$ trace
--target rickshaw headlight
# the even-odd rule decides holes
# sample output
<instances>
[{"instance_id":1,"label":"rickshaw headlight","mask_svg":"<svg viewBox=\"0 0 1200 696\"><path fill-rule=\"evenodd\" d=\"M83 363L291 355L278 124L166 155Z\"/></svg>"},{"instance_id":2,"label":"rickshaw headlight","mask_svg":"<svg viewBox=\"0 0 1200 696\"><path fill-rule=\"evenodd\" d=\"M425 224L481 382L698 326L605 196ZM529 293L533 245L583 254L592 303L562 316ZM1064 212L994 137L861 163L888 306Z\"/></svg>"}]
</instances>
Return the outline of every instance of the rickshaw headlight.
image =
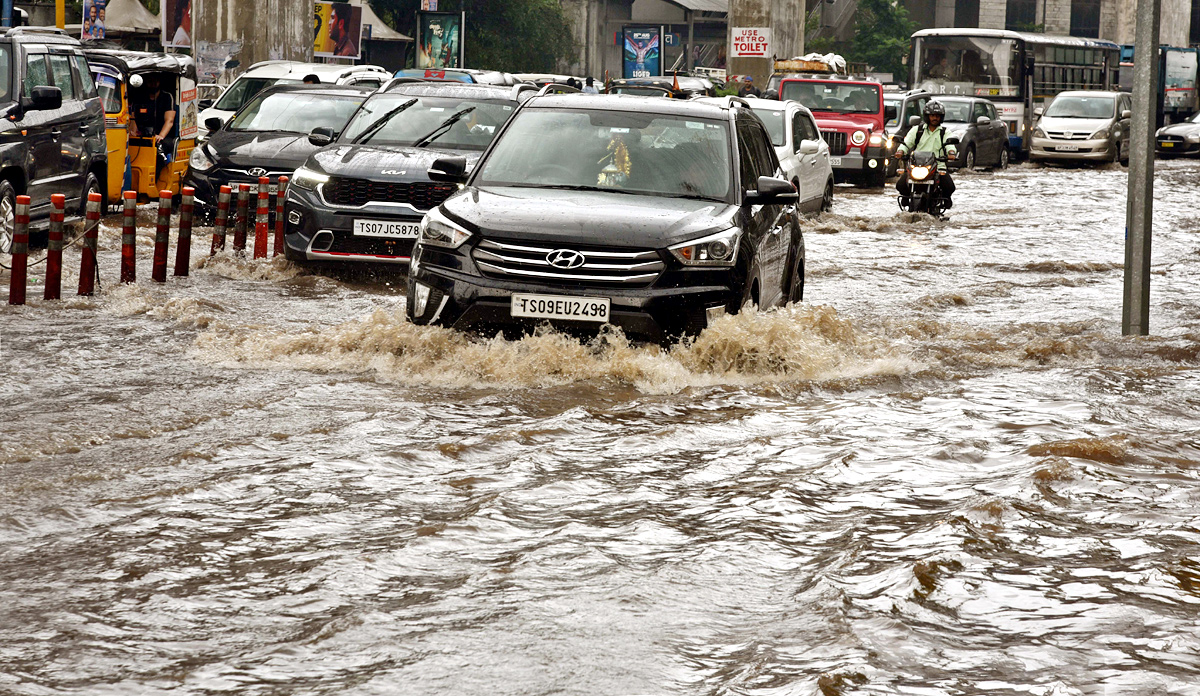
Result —
<instances>
[{"instance_id":1,"label":"rickshaw headlight","mask_svg":"<svg viewBox=\"0 0 1200 696\"><path fill-rule=\"evenodd\" d=\"M211 169L215 166L215 162L205 153L203 147L195 147L191 152L189 159L189 166L193 169L200 171L205 171Z\"/></svg>"}]
</instances>

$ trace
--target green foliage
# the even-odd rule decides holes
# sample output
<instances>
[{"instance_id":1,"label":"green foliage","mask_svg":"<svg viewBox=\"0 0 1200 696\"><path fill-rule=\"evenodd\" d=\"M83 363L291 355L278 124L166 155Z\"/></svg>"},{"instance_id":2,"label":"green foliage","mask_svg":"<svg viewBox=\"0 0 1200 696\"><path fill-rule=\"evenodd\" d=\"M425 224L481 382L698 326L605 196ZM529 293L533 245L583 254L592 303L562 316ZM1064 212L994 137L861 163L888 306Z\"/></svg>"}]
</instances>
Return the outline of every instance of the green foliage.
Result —
<instances>
[{"instance_id":1,"label":"green foliage","mask_svg":"<svg viewBox=\"0 0 1200 696\"><path fill-rule=\"evenodd\" d=\"M514 72L556 72L560 62L571 62L578 57L571 24L558 0L440 0L438 11L466 11L465 39L466 67ZM420 8L420 0L371 0L371 8L386 22L404 34L416 37L415 14Z\"/></svg>"},{"instance_id":2,"label":"green foliage","mask_svg":"<svg viewBox=\"0 0 1200 696\"><path fill-rule=\"evenodd\" d=\"M909 53L911 35L916 29L916 23L911 21L905 8L893 0L859 0L855 17L855 34L851 48L851 55L846 56L849 61L867 63L877 72L892 72L896 79L903 80L907 72L902 60Z\"/></svg>"}]
</instances>

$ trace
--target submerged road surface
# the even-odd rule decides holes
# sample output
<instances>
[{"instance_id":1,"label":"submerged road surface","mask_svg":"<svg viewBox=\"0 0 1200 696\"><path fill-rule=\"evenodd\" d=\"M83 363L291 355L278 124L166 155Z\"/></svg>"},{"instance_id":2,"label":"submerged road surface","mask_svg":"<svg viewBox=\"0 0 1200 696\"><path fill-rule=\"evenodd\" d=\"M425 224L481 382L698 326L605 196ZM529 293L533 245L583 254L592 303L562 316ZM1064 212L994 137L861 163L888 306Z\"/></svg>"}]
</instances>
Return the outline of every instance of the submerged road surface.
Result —
<instances>
[{"instance_id":1,"label":"submerged road surface","mask_svg":"<svg viewBox=\"0 0 1200 696\"><path fill-rule=\"evenodd\" d=\"M141 228L139 284L116 286L120 230L106 223L101 235L101 293L47 304L34 284L28 306L0 308L0 694L340 694L470 695L913 694L1200 694L1200 162L1158 162L1151 338L1120 337L1125 170L1019 168L962 176L949 223L899 214L891 194L839 189L834 213L809 222L807 302L784 310L727 317L693 342L664 351L608 334L586 346L551 331L512 342L405 323L402 282L329 280L278 262L206 256L208 238L197 232L191 278L149 283L152 227ZM69 251L64 295L73 295L79 252Z\"/></svg>"}]
</instances>

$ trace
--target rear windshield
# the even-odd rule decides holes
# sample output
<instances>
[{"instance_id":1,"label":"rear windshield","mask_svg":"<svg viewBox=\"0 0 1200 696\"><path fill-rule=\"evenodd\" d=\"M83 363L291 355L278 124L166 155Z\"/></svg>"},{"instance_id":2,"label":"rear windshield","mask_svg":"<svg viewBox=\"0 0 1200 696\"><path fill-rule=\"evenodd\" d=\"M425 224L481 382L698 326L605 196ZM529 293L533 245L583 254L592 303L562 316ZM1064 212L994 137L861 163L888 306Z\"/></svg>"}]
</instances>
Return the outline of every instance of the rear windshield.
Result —
<instances>
[{"instance_id":1,"label":"rear windshield","mask_svg":"<svg viewBox=\"0 0 1200 696\"><path fill-rule=\"evenodd\" d=\"M808 82L796 81L783 83L783 94L779 97L784 100L796 100L813 111L840 113L879 113L880 93L880 86L848 83L824 82Z\"/></svg>"},{"instance_id":2,"label":"rear windshield","mask_svg":"<svg viewBox=\"0 0 1200 696\"><path fill-rule=\"evenodd\" d=\"M253 96L266 87L279 83L298 83L300 80L290 79L268 78L249 78L243 77L234 82L215 105L214 108L226 111L236 111L249 101Z\"/></svg>"},{"instance_id":3,"label":"rear windshield","mask_svg":"<svg viewBox=\"0 0 1200 696\"><path fill-rule=\"evenodd\" d=\"M307 133L318 127L332 128L336 132L340 132L366 96L353 94L344 95L314 94L306 92L278 92L257 97L235 116L228 129L234 131L277 131Z\"/></svg>"},{"instance_id":4,"label":"rear windshield","mask_svg":"<svg viewBox=\"0 0 1200 696\"><path fill-rule=\"evenodd\" d=\"M771 139L772 145L778 147L784 145L785 139L785 111L778 109L754 108L754 112L764 124Z\"/></svg>"},{"instance_id":5,"label":"rear windshield","mask_svg":"<svg viewBox=\"0 0 1200 696\"><path fill-rule=\"evenodd\" d=\"M639 87L619 86L611 89L610 93L643 96L670 96L668 92L658 88L648 87Z\"/></svg>"}]
</instances>

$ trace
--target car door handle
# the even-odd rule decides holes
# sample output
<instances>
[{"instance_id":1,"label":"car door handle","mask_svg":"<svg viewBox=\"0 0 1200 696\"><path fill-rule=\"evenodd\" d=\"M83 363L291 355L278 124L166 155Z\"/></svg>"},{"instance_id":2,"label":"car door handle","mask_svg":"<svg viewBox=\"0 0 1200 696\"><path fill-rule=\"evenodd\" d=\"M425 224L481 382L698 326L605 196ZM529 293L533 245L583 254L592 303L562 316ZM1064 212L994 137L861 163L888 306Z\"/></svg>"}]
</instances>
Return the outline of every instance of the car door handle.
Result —
<instances>
[{"instance_id":1,"label":"car door handle","mask_svg":"<svg viewBox=\"0 0 1200 696\"><path fill-rule=\"evenodd\" d=\"M52 137L56 139L62 134L62 131L58 129L53 129L51 132Z\"/></svg>"}]
</instances>

